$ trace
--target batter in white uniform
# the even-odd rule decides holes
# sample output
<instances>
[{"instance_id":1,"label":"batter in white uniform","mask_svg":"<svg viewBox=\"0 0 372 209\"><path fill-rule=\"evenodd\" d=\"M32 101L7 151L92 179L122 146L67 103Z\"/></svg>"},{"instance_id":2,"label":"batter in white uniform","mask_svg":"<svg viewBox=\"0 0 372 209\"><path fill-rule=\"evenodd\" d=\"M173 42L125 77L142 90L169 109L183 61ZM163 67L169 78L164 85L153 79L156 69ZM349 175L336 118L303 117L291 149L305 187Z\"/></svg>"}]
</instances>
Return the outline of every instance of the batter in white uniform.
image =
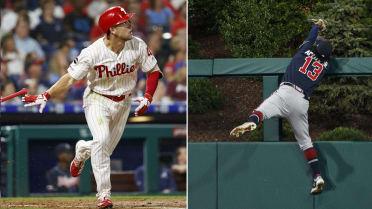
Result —
<instances>
[{"instance_id":1,"label":"batter in white uniform","mask_svg":"<svg viewBox=\"0 0 372 209\"><path fill-rule=\"evenodd\" d=\"M99 25L102 30L106 32L106 36L99 39L88 47L82 50L80 54L71 64L68 69L68 73L63 76L58 82L45 92L38 96L26 95L22 100L29 103L24 106L40 105L40 113L42 113L48 99L58 94L71 88L74 82L82 79L87 76L88 80L88 84L83 97L85 114L88 125L94 140L88 141L79 140L76 146L76 155L70 167L71 176L78 176L81 172L87 159L91 156L91 161L94 175L97 185L98 208L111 208L113 205L111 201L110 162L110 156L117 145L122 135L130 111L132 91L135 87L137 79L137 71L139 68L147 74L146 87L146 92L144 96L132 100L140 103L135 112L136 116L141 115L147 110L150 105L154 93L161 75L156 59L148 48L145 42L138 38L132 36L132 27L130 19L134 14L125 12L124 8L120 7L112 7L104 12L99 19Z\"/></svg>"}]
</instances>

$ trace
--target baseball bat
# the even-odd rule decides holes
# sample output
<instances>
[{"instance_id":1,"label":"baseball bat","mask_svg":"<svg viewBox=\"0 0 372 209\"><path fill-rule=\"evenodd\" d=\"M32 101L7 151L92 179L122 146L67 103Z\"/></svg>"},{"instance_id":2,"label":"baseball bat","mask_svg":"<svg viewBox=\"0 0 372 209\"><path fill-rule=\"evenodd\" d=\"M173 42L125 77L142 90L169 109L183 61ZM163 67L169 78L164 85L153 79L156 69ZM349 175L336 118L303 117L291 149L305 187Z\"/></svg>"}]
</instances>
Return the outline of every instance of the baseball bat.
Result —
<instances>
[{"instance_id":1,"label":"baseball bat","mask_svg":"<svg viewBox=\"0 0 372 209\"><path fill-rule=\"evenodd\" d=\"M28 94L27 93L27 89L23 88L23 89L15 93L0 99L0 102L3 102L11 99L20 95Z\"/></svg>"}]
</instances>

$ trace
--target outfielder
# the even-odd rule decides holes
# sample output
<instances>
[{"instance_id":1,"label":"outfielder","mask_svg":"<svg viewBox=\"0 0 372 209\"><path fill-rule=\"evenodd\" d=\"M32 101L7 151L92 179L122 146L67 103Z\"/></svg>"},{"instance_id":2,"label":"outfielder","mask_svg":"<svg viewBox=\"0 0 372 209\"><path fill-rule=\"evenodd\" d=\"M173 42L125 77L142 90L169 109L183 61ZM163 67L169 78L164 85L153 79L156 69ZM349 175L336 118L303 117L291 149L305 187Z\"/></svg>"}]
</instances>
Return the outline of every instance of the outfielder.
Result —
<instances>
[{"instance_id":1,"label":"outfielder","mask_svg":"<svg viewBox=\"0 0 372 209\"><path fill-rule=\"evenodd\" d=\"M309 100L312 93L317 86L327 70L329 69L329 65L328 61L332 52L332 47L329 41L326 41L319 37L317 38L319 29L324 30L326 26L322 20L317 20L311 30L308 36L295 55L288 66L284 75L283 81L278 89L257 108L251 114L247 122L233 129L230 134L231 135L238 137L247 131L251 131L255 129L258 123L264 120L274 117L282 117L287 119L291 125L298 143L313 171L313 185L311 191L312 194L317 194L321 192L325 181L321 178L319 162L309 134L308 123L308 116ZM313 49L314 42L315 45Z\"/></svg>"},{"instance_id":2,"label":"outfielder","mask_svg":"<svg viewBox=\"0 0 372 209\"><path fill-rule=\"evenodd\" d=\"M71 163L70 168L71 175L75 177L81 173L85 162L90 156L93 171L97 186L98 208L111 208L113 205L111 201L110 162L110 156L120 140L130 112L131 102L131 94L136 84L138 67L147 74L146 87L146 92L144 96L132 100L141 103L135 110L135 116L142 115L149 107L158 84L158 79L162 77L157 61L143 40L132 36L132 25L130 20L134 13L128 13L121 7L118 6L107 9L100 17L99 22L99 26L107 35L99 39L86 48L82 50L80 54L70 65L66 74L48 90L40 95L36 96L26 95L22 100L29 103L24 106L40 105L39 113L42 113L47 101L52 97L71 88L74 82L82 79L87 76L88 80L88 85L84 93L83 100L83 105L87 122L94 140L86 141L81 140L77 142L75 157Z\"/></svg>"}]
</instances>

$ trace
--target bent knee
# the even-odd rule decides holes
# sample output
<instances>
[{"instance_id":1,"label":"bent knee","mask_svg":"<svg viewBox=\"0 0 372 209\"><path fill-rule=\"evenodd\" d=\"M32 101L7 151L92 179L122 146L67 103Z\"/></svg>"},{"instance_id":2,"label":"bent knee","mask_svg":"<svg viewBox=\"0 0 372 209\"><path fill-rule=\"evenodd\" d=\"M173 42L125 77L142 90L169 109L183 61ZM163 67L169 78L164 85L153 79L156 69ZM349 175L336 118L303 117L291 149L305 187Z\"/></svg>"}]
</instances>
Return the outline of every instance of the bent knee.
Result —
<instances>
[{"instance_id":1,"label":"bent knee","mask_svg":"<svg viewBox=\"0 0 372 209\"><path fill-rule=\"evenodd\" d=\"M313 147L313 145L311 141L312 140L307 140L301 143L299 143L300 148L303 152L304 151L308 149Z\"/></svg>"}]
</instances>

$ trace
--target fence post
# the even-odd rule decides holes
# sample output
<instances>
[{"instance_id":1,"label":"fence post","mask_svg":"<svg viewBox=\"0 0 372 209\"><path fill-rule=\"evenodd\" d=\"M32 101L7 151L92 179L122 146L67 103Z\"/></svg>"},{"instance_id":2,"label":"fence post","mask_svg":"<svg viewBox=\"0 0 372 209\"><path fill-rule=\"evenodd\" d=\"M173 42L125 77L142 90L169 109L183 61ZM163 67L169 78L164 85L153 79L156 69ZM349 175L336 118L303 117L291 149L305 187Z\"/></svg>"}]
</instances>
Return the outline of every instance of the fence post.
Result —
<instances>
[{"instance_id":1,"label":"fence post","mask_svg":"<svg viewBox=\"0 0 372 209\"><path fill-rule=\"evenodd\" d=\"M29 152L28 148L29 140L27 136L24 136L28 133L21 132L20 128L18 125L15 130L15 149L16 147L15 156L15 190L15 196L18 197L28 197L29 195L29 169L28 164Z\"/></svg>"},{"instance_id":2,"label":"fence post","mask_svg":"<svg viewBox=\"0 0 372 209\"><path fill-rule=\"evenodd\" d=\"M14 157L14 148L15 150L14 141L14 130L12 129L8 126L7 126L3 129L1 129L5 132L7 147L7 192L7 196L10 197L14 197L14 168L15 164Z\"/></svg>"},{"instance_id":3,"label":"fence post","mask_svg":"<svg viewBox=\"0 0 372 209\"><path fill-rule=\"evenodd\" d=\"M144 189L146 193L153 193L158 192L158 180L159 176L158 155L158 141L157 137L147 137L145 141L144 152L144 179L145 185Z\"/></svg>"},{"instance_id":4,"label":"fence post","mask_svg":"<svg viewBox=\"0 0 372 209\"><path fill-rule=\"evenodd\" d=\"M267 120L264 121L264 141L280 141L280 124L281 122L278 117L273 119ZM268 98L278 87L279 83L279 76L263 76L263 95L264 99Z\"/></svg>"}]
</instances>

